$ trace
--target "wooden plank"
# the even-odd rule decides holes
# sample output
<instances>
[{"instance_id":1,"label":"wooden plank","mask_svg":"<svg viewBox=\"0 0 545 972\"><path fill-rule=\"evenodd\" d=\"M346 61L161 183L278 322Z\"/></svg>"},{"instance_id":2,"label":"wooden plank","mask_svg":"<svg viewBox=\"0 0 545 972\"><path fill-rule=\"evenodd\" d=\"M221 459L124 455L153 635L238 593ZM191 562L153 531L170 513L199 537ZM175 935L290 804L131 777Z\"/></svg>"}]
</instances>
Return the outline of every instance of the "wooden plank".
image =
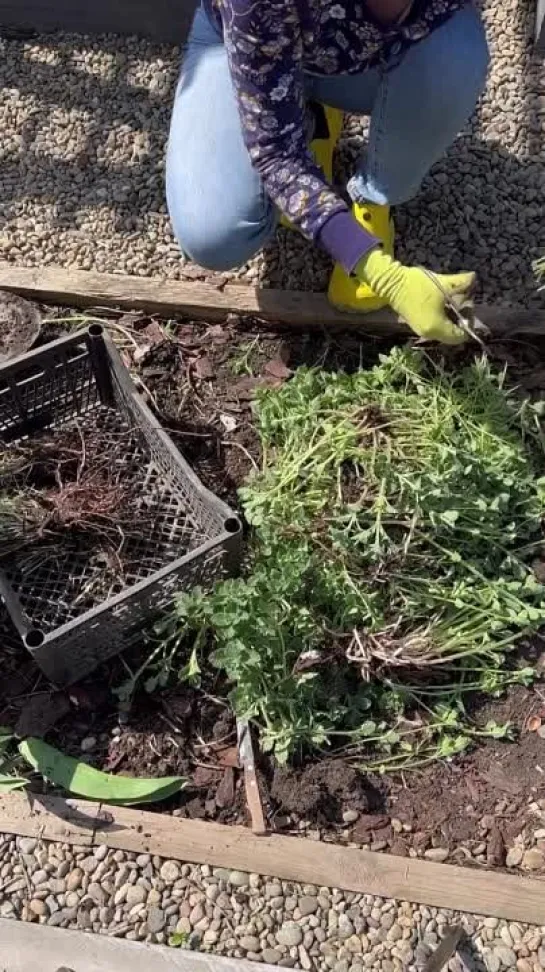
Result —
<instances>
[{"instance_id":1,"label":"wooden plank","mask_svg":"<svg viewBox=\"0 0 545 972\"><path fill-rule=\"evenodd\" d=\"M258 837L245 828L176 819L166 816L123 808L107 808L112 815L111 824L102 825L99 819L94 842L116 848L277 877L282 879L399 899L439 907L545 925L545 884L531 879L388 855L278 835Z\"/></svg>"},{"instance_id":2,"label":"wooden plank","mask_svg":"<svg viewBox=\"0 0 545 972\"><path fill-rule=\"evenodd\" d=\"M75 969L79 972L165 972L255 972L255 963L240 958L234 959L187 949L174 949L163 946L85 932L49 927L45 925L0 918L0 968L12 972L35 972L37 967L47 972L63 969ZM261 963L259 972L275 972L276 967Z\"/></svg>"},{"instance_id":3,"label":"wooden plank","mask_svg":"<svg viewBox=\"0 0 545 972\"><path fill-rule=\"evenodd\" d=\"M222 288L198 282L172 281L49 267L39 269L19 267L0 261L0 289L11 291L35 300L82 308L96 307L134 309L167 316L182 315L196 319L223 320L231 312L285 326L306 329L357 329L361 333L378 336L407 335L410 331L388 309L368 315L348 315L337 310L330 305L325 294L319 293L272 290L229 284ZM545 334L545 312L541 310L528 310L522 307L506 308L483 305L476 307L477 316L490 327L495 336L508 335L536 336Z\"/></svg>"},{"instance_id":4,"label":"wooden plank","mask_svg":"<svg viewBox=\"0 0 545 972\"><path fill-rule=\"evenodd\" d=\"M185 40L196 4L194 0L178 0L174 3L170 0L117 0L113 3L109 0L23 0L0 0L0 24L2 28L10 28L19 31L47 31L58 30L82 33L116 33L146 36L158 41L179 45Z\"/></svg>"},{"instance_id":5,"label":"wooden plank","mask_svg":"<svg viewBox=\"0 0 545 972\"><path fill-rule=\"evenodd\" d=\"M86 846L92 846L97 816L100 808L98 803L80 801L71 799L67 800L51 797L40 797L27 792L7 794L0 796L0 831L17 835Z\"/></svg>"},{"instance_id":6,"label":"wooden plank","mask_svg":"<svg viewBox=\"0 0 545 972\"><path fill-rule=\"evenodd\" d=\"M277 835L259 837L244 828L174 818L170 816L127 808L102 805L53 797L31 797L27 794L11 793L0 798L0 833L20 834L69 843L98 845L177 860L223 867L309 884L336 888L506 919L545 925L545 881L500 873L370 852L333 844Z\"/></svg>"}]
</instances>

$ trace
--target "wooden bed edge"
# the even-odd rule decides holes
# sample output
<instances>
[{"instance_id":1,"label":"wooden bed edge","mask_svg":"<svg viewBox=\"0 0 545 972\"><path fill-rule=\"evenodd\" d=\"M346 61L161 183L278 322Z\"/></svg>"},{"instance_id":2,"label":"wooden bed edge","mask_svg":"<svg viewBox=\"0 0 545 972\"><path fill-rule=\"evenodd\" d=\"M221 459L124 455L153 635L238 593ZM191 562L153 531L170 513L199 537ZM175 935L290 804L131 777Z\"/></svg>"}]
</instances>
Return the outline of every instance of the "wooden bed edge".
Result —
<instances>
[{"instance_id":1,"label":"wooden bed edge","mask_svg":"<svg viewBox=\"0 0 545 972\"><path fill-rule=\"evenodd\" d=\"M0 833L36 837L41 839L90 847L105 845L111 848L274 877L303 884L329 887L532 924L545 925L545 883L537 879L501 873L494 870L476 869L376 853L334 844L278 835L256 836L244 828L175 818L151 812L54 797L39 797L26 793L11 793L0 796Z\"/></svg>"},{"instance_id":2,"label":"wooden bed edge","mask_svg":"<svg viewBox=\"0 0 545 972\"><path fill-rule=\"evenodd\" d=\"M82 308L118 308L126 310L138 310L167 317L176 315L205 320L223 320L230 313L254 318L291 328L357 330L361 334L379 337L404 336L410 332L388 309L367 315L350 315L337 310L330 305L325 294L305 291L285 291L230 284L219 286L194 281L186 282L112 274L105 274L82 270L67 270L59 267L25 268L0 261L0 288L42 302ZM545 335L545 310L531 310L521 307L508 308L481 305L476 307L476 315L487 324L495 336L522 335Z\"/></svg>"}]
</instances>

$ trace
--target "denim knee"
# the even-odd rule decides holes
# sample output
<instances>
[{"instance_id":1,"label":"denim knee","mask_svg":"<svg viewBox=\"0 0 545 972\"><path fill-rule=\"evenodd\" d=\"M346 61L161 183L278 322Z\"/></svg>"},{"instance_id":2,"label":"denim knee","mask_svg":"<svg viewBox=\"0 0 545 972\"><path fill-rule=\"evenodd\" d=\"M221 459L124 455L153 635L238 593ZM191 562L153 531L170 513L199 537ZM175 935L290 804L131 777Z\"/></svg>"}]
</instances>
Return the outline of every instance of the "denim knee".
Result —
<instances>
[{"instance_id":1,"label":"denim knee","mask_svg":"<svg viewBox=\"0 0 545 972\"><path fill-rule=\"evenodd\" d=\"M259 222L243 222L229 219L229 214L222 211L219 203L216 218L210 212L198 214L194 212L185 214L169 203L169 210L175 236L184 255L196 264L210 271L228 271L244 264L258 253L275 231L277 219L272 203Z\"/></svg>"}]
</instances>

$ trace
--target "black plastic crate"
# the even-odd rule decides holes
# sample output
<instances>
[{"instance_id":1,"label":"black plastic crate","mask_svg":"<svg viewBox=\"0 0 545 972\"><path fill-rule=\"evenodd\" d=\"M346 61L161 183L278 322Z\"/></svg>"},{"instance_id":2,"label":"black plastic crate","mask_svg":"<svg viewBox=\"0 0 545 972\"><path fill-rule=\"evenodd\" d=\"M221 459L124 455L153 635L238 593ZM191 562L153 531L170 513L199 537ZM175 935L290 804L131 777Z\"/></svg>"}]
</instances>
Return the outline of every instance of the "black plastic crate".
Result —
<instances>
[{"instance_id":1,"label":"black plastic crate","mask_svg":"<svg viewBox=\"0 0 545 972\"><path fill-rule=\"evenodd\" d=\"M29 558L29 547L0 557L0 594L26 648L46 675L58 686L72 683L140 637L143 625L169 606L175 593L199 585L209 587L215 580L238 569L242 543L241 522L231 509L205 488L139 396L111 340L100 325L94 324L88 330L54 342L0 367L0 439L5 445L36 437L42 432L75 426L80 430L101 428L123 437L123 467L138 476L138 496L146 512L131 551L129 575L120 591L113 587L98 604L87 610L70 595L75 589L86 590L103 568L75 550L64 550L54 559Z\"/></svg>"}]
</instances>

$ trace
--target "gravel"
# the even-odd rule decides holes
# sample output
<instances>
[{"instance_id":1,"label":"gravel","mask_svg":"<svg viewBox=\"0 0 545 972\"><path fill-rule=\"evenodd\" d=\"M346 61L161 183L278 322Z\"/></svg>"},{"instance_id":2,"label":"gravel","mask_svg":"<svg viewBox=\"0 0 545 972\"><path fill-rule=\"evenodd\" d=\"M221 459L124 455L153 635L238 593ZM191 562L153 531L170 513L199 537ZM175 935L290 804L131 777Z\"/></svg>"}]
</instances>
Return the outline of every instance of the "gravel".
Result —
<instances>
[{"instance_id":1,"label":"gravel","mask_svg":"<svg viewBox=\"0 0 545 972\"><path fill-rule=\"evenodd\" d=\"M440 940L448 923L461 921L471 941L474 956L488 972L515 969L519 972L537 972L545 966L545 929L494 918L482 918L360 894L278 880L241 872L194 865L100 847L93 853L63 844L34 841L33 849L27 839L0 834L0 916L152 943L168 943L171 935L180 934L184 947L314 972L364 972L372 969L381 972L400 972L405 969L420 971Z\"/></svg>"},{"instance_id":2,"label":"gravel","mask_svg":"<svg viewBox=\"0 0 545 972\"><path fill-rule=\"evenodd\" d=\"M26 41L0 39L0 96L2 187L0 198L0 258L25 266L57 264L67 267L173 278L212 276L184 264L170 230L164 199L164 151L180 51L131 38L49 35ZM400 257L449 270L463 266L476 268L486 300L537 302L530 262L545 249L545 224L542 218L543 170L541 152L545 114L545 74L542 59L531 53L534 6L521 0L485 0L485 15L494 59L487 90L473 122L446 158L435 167L417 199L396 213ZM330 268L326 258L297 235L280 229L277 240L249 264L232 275L253 283L299 289L325 288ZM345 179L362 146L366 125L360 118L350 118L345 129L339 168Z\"/></svg>"}]
</instances>

